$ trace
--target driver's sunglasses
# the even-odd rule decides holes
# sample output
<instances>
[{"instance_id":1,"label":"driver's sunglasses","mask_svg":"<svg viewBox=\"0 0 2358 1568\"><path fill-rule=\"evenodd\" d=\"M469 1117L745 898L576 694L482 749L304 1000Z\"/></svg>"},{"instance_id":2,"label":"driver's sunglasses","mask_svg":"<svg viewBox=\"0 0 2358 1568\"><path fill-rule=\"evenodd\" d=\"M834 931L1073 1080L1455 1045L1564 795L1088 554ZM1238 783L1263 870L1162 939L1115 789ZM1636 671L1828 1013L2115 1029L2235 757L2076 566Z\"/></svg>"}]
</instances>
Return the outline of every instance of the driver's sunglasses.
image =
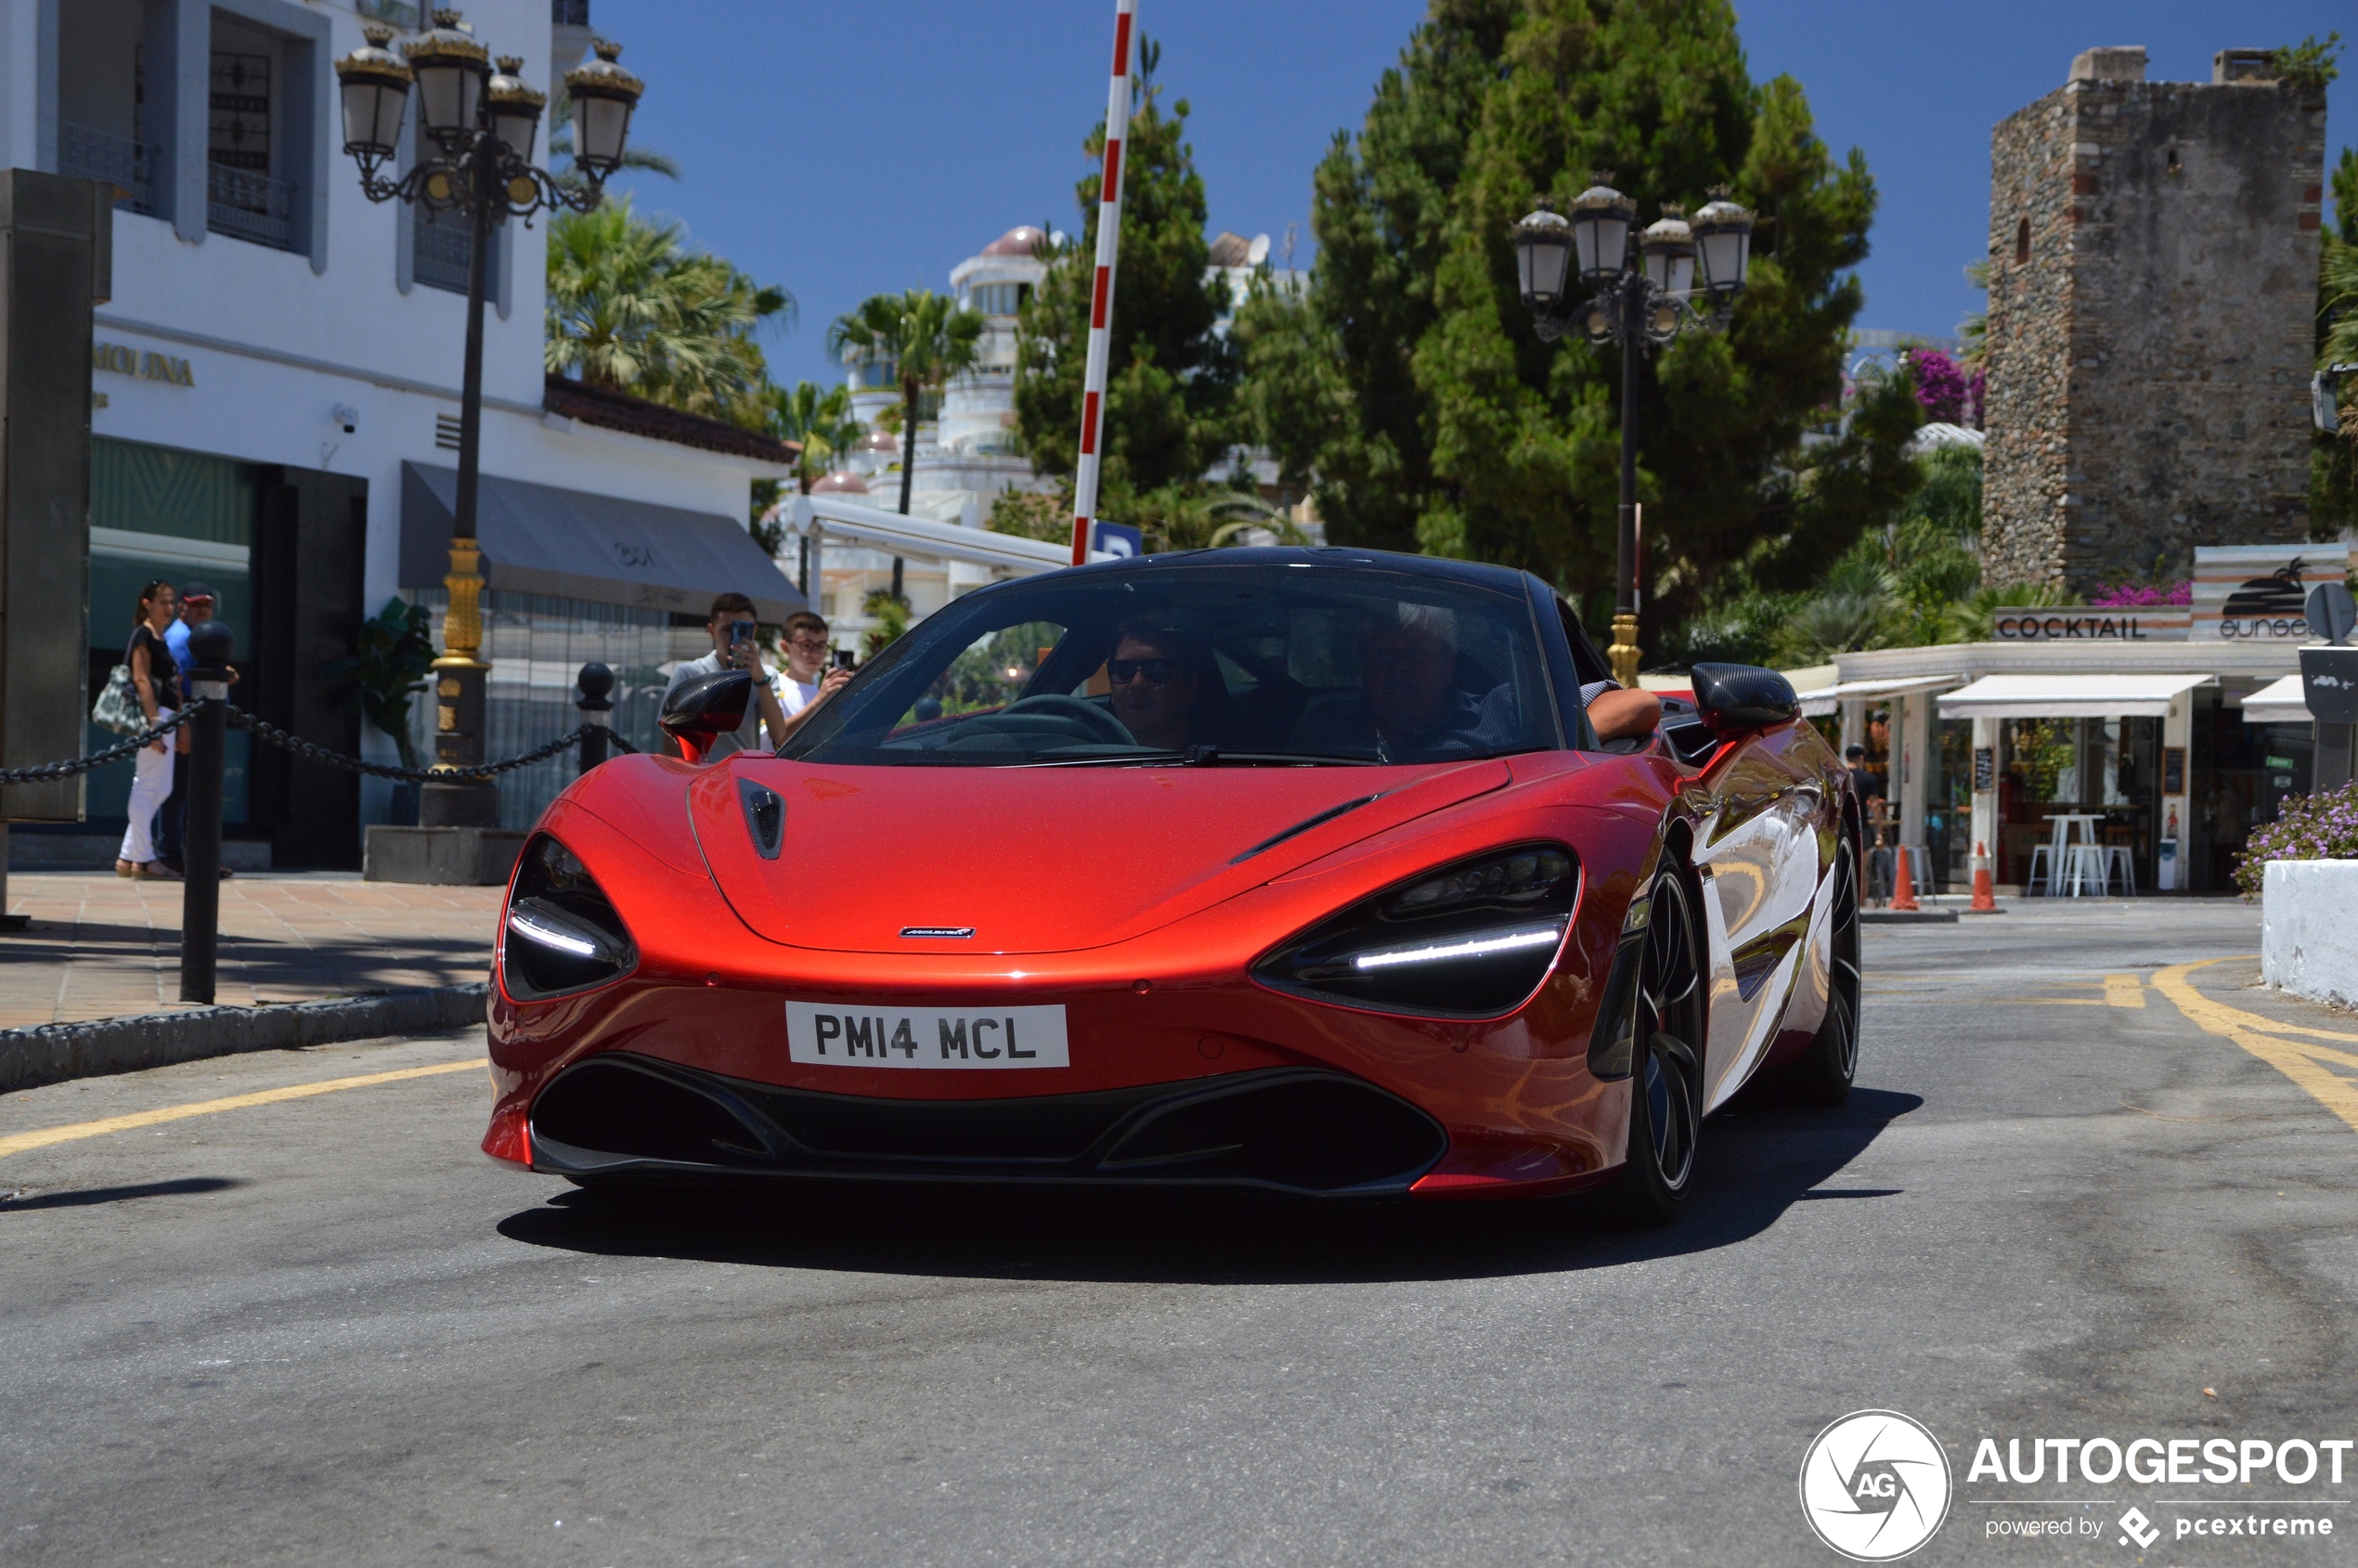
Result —
<instances>
[{"instance_id":1,"label":"driver's sunglasses","mask_svg":"<svg viewBox=\"0 0 2358 1568\"><path fill-rule=\"evenodd\" d=\"M1160 657L1141 660L1110 660L1107 670L1113 685L1128 685L1142 676L1150 684L1159 686L1168 683L1177 672L1177 667L1173 661Z\"/></svg>"}]
</instances>

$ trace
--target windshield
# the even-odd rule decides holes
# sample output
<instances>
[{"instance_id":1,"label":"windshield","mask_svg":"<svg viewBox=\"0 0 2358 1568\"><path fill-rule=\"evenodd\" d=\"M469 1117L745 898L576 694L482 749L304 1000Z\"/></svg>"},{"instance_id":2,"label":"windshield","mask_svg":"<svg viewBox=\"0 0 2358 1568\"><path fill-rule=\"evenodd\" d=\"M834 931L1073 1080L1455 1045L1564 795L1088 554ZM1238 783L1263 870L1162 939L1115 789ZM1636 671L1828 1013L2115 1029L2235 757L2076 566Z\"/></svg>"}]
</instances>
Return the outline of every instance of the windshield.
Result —
<instances>
[{"instance_id":1,"label":"windshield","mask_svg":"<svg viewBox=\"0 0 2358 1568\"><path fill-rule=\"evenodd\" d=\"M1359 567L1269 564L1202 564L1116 573L1052 574L977 592L925 619L790 739L779 755L807 761L879 765L1121 765L1126 762L1370 764L1446 761L1557 747L1564 744L1528 601L1516 594L1412 573Z\"/></svg>"}]
</instances>

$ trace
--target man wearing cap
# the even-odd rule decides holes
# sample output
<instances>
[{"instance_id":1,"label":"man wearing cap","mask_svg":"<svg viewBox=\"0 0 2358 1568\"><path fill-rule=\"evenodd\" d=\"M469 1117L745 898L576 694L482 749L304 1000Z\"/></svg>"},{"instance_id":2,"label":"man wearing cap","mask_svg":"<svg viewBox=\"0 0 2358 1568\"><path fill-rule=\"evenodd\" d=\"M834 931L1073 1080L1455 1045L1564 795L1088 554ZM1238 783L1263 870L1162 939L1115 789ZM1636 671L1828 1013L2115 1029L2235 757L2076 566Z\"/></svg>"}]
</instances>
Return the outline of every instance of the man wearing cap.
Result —
<instances>
[{"instance_id":1,"label":"man wearing cap","mask_svg":"<svg viewBox=\"0 0 2358 1568\"><path fill-rule=\"evenodd\" d=\"M203 581L189 581L179 588L180 612L162 638L177 669L176 682L182 706L190 698L189 675L195 666L189 640L192 628L214 618L216 606L215 591ZM157 849L160 860L175 875L185 875L184 840L189 766L185 728L175 738L173 793L162 810ZM233 667L228 674L233 684L239 676ZM225 865L222 876L232 875Z\"/></svg>"}]
</instances>

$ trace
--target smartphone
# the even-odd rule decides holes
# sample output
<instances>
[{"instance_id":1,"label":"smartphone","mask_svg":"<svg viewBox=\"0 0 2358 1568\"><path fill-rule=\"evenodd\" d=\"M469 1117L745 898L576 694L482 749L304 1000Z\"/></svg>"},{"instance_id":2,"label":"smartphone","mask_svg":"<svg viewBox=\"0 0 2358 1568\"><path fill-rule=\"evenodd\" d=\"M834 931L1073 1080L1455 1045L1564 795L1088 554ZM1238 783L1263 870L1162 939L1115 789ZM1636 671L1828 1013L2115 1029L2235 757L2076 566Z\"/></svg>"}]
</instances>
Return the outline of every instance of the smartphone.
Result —
<instances>
[{"instance_id":1,"label":"smartphone","mask_svg":"<svg viewBox=\"0 0 2358 1568\"><path fill-rule=\"evenodd\" d=\"M759 628L756 623L733 620L731 624L731 641L732 648L756 643Z\"/></svg>"},{"instance_id":2,"label":"smartphone","mask_svg":"<svg viewBox=\"0 0 2358 1568\"><path fill-rule=\"evenodd\" d=\"M836 649L833 654L833 661L836 667L849 670L854 667L854 652L849 649Z\"/></svg>"}]
</instances>

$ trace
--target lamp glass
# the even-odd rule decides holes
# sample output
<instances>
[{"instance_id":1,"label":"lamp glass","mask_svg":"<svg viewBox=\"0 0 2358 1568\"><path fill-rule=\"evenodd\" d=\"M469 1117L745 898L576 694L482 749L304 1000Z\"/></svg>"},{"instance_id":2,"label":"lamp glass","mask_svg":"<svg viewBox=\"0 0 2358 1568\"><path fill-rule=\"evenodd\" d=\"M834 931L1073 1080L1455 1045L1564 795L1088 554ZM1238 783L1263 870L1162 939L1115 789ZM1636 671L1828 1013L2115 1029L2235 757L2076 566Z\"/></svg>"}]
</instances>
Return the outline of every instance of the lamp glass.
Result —
<instances>
[{"instance_id":1,"label":"lamp glass","mask_svg":"<svg viewBox=\"0 0 2358 1568\"><path fill-rule=\"evenodd\" d=\"M1627 214L1610 208L1594 208L1579 212L1573 221L1582 279L1609 281L1621 276L1626 270L1626 253L1630 222Z\"/></svg>"},{"instance_id":2,"label":"lamp glass","mask_svg":"<svg viewBox=\"0 0 2358 1568\"><path fill-rule=\"evenodd\" d=\"M361 156L387 159L395 153L408 95L405 87L382 78L356 78L343 83L341 89L347 152Z\"/></svg>"},{"instance_id":3,"label":"lamp glass","mask_svg":"<svg viewBox=\"0 0 2358 1568\"><path fill-rule=\"evenodd\" d=\"M573 97L577 162L591 170L609 173L621 166L633 105L628 101L611 96L576 93Z\"/></svg>"},{"instance_id":4,"label":"lamp glass","mask_svg":"<svg viewBox=\"0 0 2358 1568\"><path fill-rule=\"evenodd\" d=\"M539 115L538 107L524 103L502 103L495 105L492 117L494 132L517 160L529 162L533 155Z\"/></svg>"},{"instance_id":5,"label":"lamp glass","mask_svg":"<svg viewBox=\"0 0 2358 1568\"><path fill-rule=\"evenodd\" d=\"M412 65L419 93L421 128L439 140L450 143L476 128L483 82L482 72L471 66L454 61L420 61Z\"/></svg>"},{"instance_id":6,"label":"lamp glass","mask_svg":"<svg viewBox=\"0 0 2358 1568\"><path fill-rule=\"evenodd\" d=\"M1535 214L1517 227L1515 238L1521 294L1525 305L1535 310L1549 308L1562 299L1572 247L1567 225L1552 214Z\"/></svg>"}]
</instances>

